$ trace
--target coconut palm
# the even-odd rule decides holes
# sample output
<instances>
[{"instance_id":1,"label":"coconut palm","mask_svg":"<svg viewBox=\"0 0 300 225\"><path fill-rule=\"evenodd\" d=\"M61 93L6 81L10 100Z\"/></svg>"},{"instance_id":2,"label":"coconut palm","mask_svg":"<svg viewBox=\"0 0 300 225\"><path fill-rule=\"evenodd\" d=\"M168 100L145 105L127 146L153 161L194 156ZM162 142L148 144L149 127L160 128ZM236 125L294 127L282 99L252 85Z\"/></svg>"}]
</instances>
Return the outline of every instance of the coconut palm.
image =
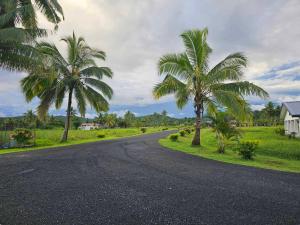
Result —
<instances>
[{"instance_id":1,"label":"coconut palm","mask_svg":"<svg viewBox=\"0 0 300 225\"><path fill-rule=\"evenodd\" d=\"M73 32L73 35L62 39L67 44L68 50L67 58L63 57L55 45L45 42L38 43L36 48L42 56L38 67L25 78L21 82L22 89L28 101L30 101L36 96L40 98L40 103L37 109L39 118L43 119L53 103L57 109L61 107L64 98L67 94L67 112L65 124L65 128L61 141L67 140L70 123L73 96L77 102L77 108L81 116L85 116L87 102L98 112L103 111L107 111L109 105L107 99L112 99L113 91L106 83L100 80L105 76L112 79L112 71L107 67L101 67L97 66L95 59L105 60L105 52L89 47L82 37L77 38Z\"/></svg>"},{"instance_id":2,"label":"coconut palm","mask_svg":"<svg viewBox=\"0 0 300 225\"><path fill-rule=\"evenodd\" d=\"M160 58L158 66L159 74L164 76L164 80L155 86L153 92L155 98L158 99L163 96L170 94L175 94L176 102L178 107L183 108L191 99L194 104L194 109L196 116L196 130L192 145L201 145L200 135L201 119L205 107L211 114L217 112L218 107L226 107L235 115L241 116L245 114L245 109L247 105L242 96L249 95L256 95L264 98L268 97L268 93L261 88L253 84L246 81L241 81L243 73L242 69L247 65L246 57L241 53L235 53L228 56L210 70L208 64L209 56L212 51L206 40L208 32L207 28L200 30L190 30L180 34L185 47L185 52L177 54L168 54Z\"/></svg>"},{"instance_id":3,"label":"coconut palm","mask_svg":"<svg viewBox=\"0 0 300 225\"><path fill-rule=\"evenodd\" d=\"M57 0L1 0L0 5L0 66L6 69L14 69L21 70L30 68L34 62L33 57L35 52L34 49L30 44L35 38L44 36L47 34L46 30L38 28L37 22L36 9L37 9L52 23L56 26L63 18L63 11Z\"/></svg>"},{"instance_id":4,"label":"coconut palm","mask_svg":"<svg viewBox=\"0 0 300 225\"><path fill-rule=\"evenodd\" d=\"M214 132L215 132L217 141L218 143L218 152L221 153L225 153L226 142L233 139L238 140L238 139L241 135L241 133L232 122L233 122L233 117L231 117L228 113L224 112L218 112L213 116L209 117L212 122L211 124Z\"/></svg>"}]
</instances>

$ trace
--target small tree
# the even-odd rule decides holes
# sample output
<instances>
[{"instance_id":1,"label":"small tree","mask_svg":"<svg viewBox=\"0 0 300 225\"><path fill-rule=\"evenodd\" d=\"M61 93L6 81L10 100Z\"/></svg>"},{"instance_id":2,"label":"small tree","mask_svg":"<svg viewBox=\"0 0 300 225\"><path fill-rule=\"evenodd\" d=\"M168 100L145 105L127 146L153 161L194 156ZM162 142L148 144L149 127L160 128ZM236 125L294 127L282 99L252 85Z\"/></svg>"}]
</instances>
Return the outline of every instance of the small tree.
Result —
<instances>
[{"instance_id":1,"label":"small tree","mask_svg":"<svg viewBox=\"0 0 300 225\"><path fill-rule=\"evenodd\" d=\"M216 136L218 143L218 152L221 153L225 153L226 142L233 139L237 139L239 138L241 134L239 130L231 123L232 119L227 113L223 112L218 112L218 113L211 117L213 130L216 134Z\"/></svg>"}]
</instances>

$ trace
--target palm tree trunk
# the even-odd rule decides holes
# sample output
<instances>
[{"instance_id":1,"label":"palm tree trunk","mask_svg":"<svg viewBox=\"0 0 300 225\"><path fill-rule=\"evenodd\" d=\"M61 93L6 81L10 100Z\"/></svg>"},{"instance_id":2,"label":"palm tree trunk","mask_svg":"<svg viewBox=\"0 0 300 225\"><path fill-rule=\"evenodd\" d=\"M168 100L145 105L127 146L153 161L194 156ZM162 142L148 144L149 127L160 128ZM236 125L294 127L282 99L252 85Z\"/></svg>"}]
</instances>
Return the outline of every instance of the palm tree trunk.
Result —
<instances>
[{"instance_id":1,"label":"palm tree trunk","mask_svg":"<svg viewBox=\"0 0 300 225\"><path fill-rule=\"evenodd\" d=\"M72 103L72 97L73 89L71 89L69 93L68 100L67 112L67 116L66 118L64 132L61 139L61 142L63 142L67 141L69 128L70 126L71 111Z\"/></svg>"},{"instance_id":2,"label":"palm tree trunk","mask_svg":"<svg viewBox=\"0 0 300 225\"><path fill-rule=\"evenodd\" d=\"M202 109L201 105L196 105L195 108L196 119L195 128L195 133L192 143L192 145L196 145L201 146L201 112L202 114L201 109Z\"/></svg>"}]
</instances>

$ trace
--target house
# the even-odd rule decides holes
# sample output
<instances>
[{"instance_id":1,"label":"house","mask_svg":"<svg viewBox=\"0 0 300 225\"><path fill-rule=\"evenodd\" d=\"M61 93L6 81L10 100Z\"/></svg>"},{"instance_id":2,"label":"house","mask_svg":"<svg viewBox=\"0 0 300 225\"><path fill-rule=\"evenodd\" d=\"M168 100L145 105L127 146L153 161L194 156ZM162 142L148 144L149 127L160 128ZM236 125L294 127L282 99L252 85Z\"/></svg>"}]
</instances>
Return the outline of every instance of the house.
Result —
<instances>
[{"instance_id":1,"label":"house","mask_svg":"<svg viewBox=\"0 0 300 225\"><path fill-rule=\"evenodd\" d=\"M96 123L82 123L79 127L78 129L83 130L92 130L97 129L101 127L100 124Z\"/></svg>"},{"instance_id":2,"label":"house","mask_svg":"<svg viewBox=\"0 0 300 225\"><path fill-rule=\"evenodd\" d=\"M284 125L285 133L288 134L295 134L296 137L300 137L300 129L299 125L300 115L300 101L295 101L291 102L284 102L282 105L281 113L280 117L284 120Z\"/></svg>"}]
</instances>

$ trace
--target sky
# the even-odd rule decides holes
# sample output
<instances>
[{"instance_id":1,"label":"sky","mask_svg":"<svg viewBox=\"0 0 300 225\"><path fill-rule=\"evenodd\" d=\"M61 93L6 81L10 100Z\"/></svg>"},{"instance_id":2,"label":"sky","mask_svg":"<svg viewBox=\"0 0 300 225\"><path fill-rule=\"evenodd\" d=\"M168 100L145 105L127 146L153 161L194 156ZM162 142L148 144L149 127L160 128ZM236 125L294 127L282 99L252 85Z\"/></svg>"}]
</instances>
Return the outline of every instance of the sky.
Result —
<instances>
[{"instance_id":1,"label":"sky","mask_svg":"<svg viewBox=\"0 0 300 225\"><path fill-rule=\"evenodd\" d=\"M279 104L284 101L300 100L300 0L294 0L160 0L60 0L66 19L60 24L57 32L49 36L47 40L56 44L61 51L65 51L65 45L59 39L75 32L79 36L83 36L89 45L107 52L107 60L98 64L102 66L110 66L114 73L113 80L106 80L114 90L114 96L110 103L110 111L122 116L128 109L138 115L143 115L155 112L160 112L165 109L171 117L186 117L193 116L193 108L191 103L181 110L177 110L173 96L164 97L158 101L153 98L152 93L153 86L159 82L162 78L158 76L157 63L160 57L169 53L181 53L184 49L180 34L189 29L209 27L208 42L213 50L209 62L211 67L228 55L235 52L243 52L250 62L244 73L244 79L259 85L269 92L270 97L267 101L274 101ZM20 115L30 109L34 110L38 104L38 98L30 103L26 102L20 88L19 81L27 74L20 72L11 72L0 70L0 116L11 116ZM253 109L261 109L266 101L253 97L248 98ZM39 17L39 26L50 29L54 26L50 24L43 17ZM61 115L65 114L66 103L59 111L51 107L50 114ZM89 108L86 117L93 117L97 114Z\"/></svg>"}]
</instances>

